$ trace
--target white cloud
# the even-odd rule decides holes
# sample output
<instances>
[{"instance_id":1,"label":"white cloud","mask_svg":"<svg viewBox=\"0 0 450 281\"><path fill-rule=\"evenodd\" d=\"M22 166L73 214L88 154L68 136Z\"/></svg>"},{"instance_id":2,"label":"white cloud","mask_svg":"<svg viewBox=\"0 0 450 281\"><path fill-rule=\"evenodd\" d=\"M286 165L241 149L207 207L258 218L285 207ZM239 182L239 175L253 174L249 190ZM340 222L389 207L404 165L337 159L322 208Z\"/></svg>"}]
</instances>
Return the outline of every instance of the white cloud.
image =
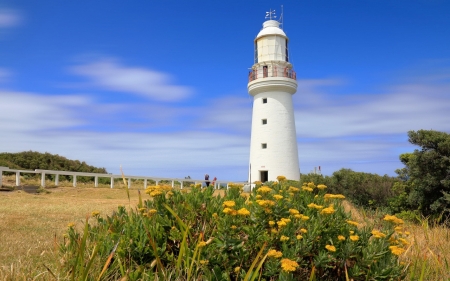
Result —
<instances>
[{"instance_id":1,"label":"white cloud","mask_svg":"<svg viewBox=\"0 0 450 281\"><path fill-rule=\"evenodd\" d=\"M19 25L22 21L22 17L18 11L7 9L0 9L0 28L4 28L11 27Z\"/></svg>"},{"instance_id":2,"label":"white cloud","mask_svg":"<svg viewBox=\"0 0 450 281\"><path fill-rule=\"evenodd\" d=\"M189 87L173 85L171 81L170 75L160 72L148 69L136 67L126 67L121 65L114 60L110 59L104 59L96 62L72 67L71 71L76 74L86 77L91 80L93 86L108 90L138 95L148 98L161 101L178 101L187 97L193 92Z\"/></svg>"},{"instance_id":3,"label":"white cloud","mask_svg":"<svg viewBox=\"0 0 450 281\"><path fill-rule=\"evenodd\" d=\"M1 131L6 133L15 132L32 132L44 130L65 129L75 126L81 125L81 121L73 118L74 110L89 104L89 102L86 98L79 96L53 96L37 95L33 93L26 93L0 90L0 98L2 101L0 104L0 127Z\"/></svg>"},{"instance_id":4,"label":"white cloud","mask_svg":"<svg viewBox=\"0 0 450 281\"><path fill-rule=\"evenodd\" d=\"M434 83L412 83L389 86L384 93L377 94L355 95L344 95L337 99L329 93L309 93L295 98L297 134L301 137L338 137L356 135L406 134L408 130L430 129L450 131L450 117L448 113L450 101L450 83L443 83L439 81Z\"/></svg>"}]
</instances>

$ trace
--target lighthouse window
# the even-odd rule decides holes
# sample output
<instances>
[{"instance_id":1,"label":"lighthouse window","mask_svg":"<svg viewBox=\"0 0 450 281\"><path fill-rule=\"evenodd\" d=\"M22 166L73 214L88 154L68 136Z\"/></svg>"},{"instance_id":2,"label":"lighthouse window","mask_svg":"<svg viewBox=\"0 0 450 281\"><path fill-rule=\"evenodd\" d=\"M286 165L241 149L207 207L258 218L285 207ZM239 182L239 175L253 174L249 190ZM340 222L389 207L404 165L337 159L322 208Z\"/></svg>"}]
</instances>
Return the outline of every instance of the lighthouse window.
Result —
<instances>
[{"instance_id":1,"label":"lighthouse window","mask_svg":"<svg viewBox=\"0 0 450 281\"><path fill-rule=\"evenodd\" d=\"M267 119L262 119L262 123L263 125L267 124Z\"/></svg>"},{"instance_id":2,"label":"lighthouse window","mask_svg":"<svg viewBox=\"0 0 450 281\"><path fill-rule=\"evenodd\" d=\"M263 66L263 78L268 77L268 66Z\"/></svg>"},{"instance_id":3,"label":"lighthouse window","mask_svg":"<svg viewBox=\"0 0 450 281\"><path fill-rule=\"evenodd\" d=\"M286 40L286 53L285 54L286 58L286 62L289 62L288 47L288 40Z\"/></svg>"},{"instance_id":4,"label":"lighthouse window","mask_svg":"<svg viewBox=\"0 0 450 281\"><path fill-rule=\"evenodd\" d=\"M262 149L266 149L267 147L267 143L262 143Z\"/></svg>"},{"instance_id":5,"label":"lighthouse window","mask_svg":"<svg viewBox=\"0 0 450 281\"><path fill-rule=\"evenodd\" d=\"M263 103L267 103L267 98L263 98L262 101Z\"/></svg>"}]
</instances>

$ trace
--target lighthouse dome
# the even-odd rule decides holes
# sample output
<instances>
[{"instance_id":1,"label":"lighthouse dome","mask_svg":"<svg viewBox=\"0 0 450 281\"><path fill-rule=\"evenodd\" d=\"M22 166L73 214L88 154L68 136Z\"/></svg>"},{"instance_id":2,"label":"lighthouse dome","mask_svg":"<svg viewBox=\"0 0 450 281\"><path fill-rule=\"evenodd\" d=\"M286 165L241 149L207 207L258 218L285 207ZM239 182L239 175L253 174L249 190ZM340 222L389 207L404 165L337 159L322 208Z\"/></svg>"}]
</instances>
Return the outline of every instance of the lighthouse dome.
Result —
<instances>
[{"instance_id":1,"label":"lighthouse dome","mask_svg":"<svg viewBox=\"0 0 450 281\"><path fill-rule=\"evenodd\" d=\"M279 35L283 36L287 38L287 37L283 30L279 27L280 24L281 23L275 20L268 20L263 23L263 28L258 34L255 40L256 40L261 37L269 35Z\"/></svg>"}]
</instances>

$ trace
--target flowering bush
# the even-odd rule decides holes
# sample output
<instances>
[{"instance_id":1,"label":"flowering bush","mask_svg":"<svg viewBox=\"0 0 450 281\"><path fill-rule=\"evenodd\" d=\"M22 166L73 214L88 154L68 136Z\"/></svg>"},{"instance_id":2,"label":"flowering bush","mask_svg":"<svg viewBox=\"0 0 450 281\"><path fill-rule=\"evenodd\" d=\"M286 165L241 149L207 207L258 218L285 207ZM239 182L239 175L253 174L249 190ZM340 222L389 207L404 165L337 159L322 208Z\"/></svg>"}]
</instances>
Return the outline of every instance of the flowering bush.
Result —
<instances>
[{"instance_id":1,"label":"flowering bush","mask_svg":"<svg viewBox=\"0 0 450 281\"><path fill-rule=\"evenodd\" d=\"M327 194L325 185L305 184L301 189L290 185L281 175L277 182L266 185L259 184L249 193L242 193L242 185L230 184L223 197L214 194L212 187L203 189L195 187L189 190L175 190L162 186L150 186L146 192L152 200L141 201L135 210L128 211L122 206L112 216L103 217L97 214L86 224L84 233L78 233L72 224L69 228L66 243L60 246L65 268L68 274L94 277L100 280L115 280L126 276L130 280L172 280L175 276L181 280L253 280L257 278L264 280L403 280L406 267L398 262L398 256L404 252L408 244L407 238L408 234L401 226L403 221L388 214L376 228L365 226L355 221L344 210L340 201L346 197L338 194Z\"/></svg>"}]
</instances>

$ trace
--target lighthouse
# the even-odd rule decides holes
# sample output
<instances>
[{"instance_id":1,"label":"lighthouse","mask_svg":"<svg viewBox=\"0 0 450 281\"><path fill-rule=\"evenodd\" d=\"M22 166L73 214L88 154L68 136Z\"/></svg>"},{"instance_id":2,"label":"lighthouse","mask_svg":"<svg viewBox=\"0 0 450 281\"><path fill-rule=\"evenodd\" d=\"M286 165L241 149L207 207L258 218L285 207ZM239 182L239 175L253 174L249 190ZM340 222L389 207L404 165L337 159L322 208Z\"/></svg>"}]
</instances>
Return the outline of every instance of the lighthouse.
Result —
<instances>
[{"instance_id":1,"label":"lighthouse","mask_svg":"<svg viewBox=\"0 0 450 281\"><path fill-rule=\"evenodd\" d=\"M275 181L280 174L291 180L299 180L300 176L298 152L292 95L296 93L297 87L296 74L289 60L288 39L285 33L280 27L280 22L273 20L271 11L269 19L263 23L263 27L254 40L254 63L249 74L248 92L253 98L253 105L250 150L249 177L249 182L262 181L260 182Z\"/></svg>"}]
</instances>

